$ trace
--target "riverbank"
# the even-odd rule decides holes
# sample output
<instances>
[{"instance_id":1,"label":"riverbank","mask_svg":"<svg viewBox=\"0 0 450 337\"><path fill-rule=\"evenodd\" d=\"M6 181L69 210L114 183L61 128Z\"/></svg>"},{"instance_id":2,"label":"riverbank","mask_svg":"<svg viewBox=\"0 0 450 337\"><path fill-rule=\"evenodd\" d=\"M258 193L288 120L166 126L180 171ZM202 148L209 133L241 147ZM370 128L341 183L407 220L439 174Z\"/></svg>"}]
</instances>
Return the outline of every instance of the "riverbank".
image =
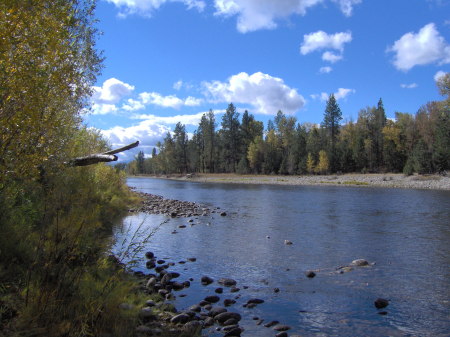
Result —
<instances>
[{"instance_id":1,"label":"riverbank","mask_svg":"<svg viewBox=\"0 0 450 337\"><path fill-rule=\"evenodd\" d=\"M391 173L385 174L356 174L328 175L283 176L275 175L249 175L227 174L205 174L174 175L150 176L160 178L187 181L209 183L255 184L286 185L331 186L347 186L370 187L396 188L419 189L446 190L450 190L450 177L437 175L418 175L406 176L402 174L395 174Z\"/></svg>"}]
</instances>

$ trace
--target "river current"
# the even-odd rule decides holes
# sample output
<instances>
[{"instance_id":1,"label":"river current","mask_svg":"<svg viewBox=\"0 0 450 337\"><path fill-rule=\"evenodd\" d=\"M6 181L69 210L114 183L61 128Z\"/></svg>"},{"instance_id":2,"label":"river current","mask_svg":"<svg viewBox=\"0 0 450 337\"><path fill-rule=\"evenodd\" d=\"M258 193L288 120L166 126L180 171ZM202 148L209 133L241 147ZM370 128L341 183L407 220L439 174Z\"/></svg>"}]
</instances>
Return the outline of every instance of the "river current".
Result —
<instances>
[{"instance_id":1,"label":"river current","mask_svg":"<svg viewBox=\"0 0 450 337\"><path fill-rule=\"evenodd\" d=\"M117 230L117 248L128 234L128 241L137 228L150 231L158 227L144 248L153 252L160 258L176 264L169 270L181 273L180 281L192 278L191 287L176 293L175 306L181 311L214 293L217 283L206 286L200 285L200 276L207 275L216 280L223 277L232 278L238 282L240 293L230 293L226 287L220 299L240 297L230 310L240 312L243 318L240 325L246 329L241 336L275 336L275 330L256 324L255 316L267 322L276 320L291 327L288 333L304 336L450 336L450 191L443 191L321 186L282 186L197 183L147 178L129 178L127 184L143 192L160 195L166 198L197 202L212 208L219 207L228 214L223 217L216 213L195 218L193 223L188 222L189 218L174 218L140 213L127 216ZM373 266L355 268L351 271L340 274L336 268L347 265L359 257L368 260ZM260 298L266 302L250 309L242 307L249 298ZM390 300L390 304L382 310L375 309L374 302L379 297ZM145 260L141 255L136 268L146 273ZM307 270L316 270L316 277L308 278L304 275ZM209 336L221 336L212 330L203 330ZM177 263L194 256L197 262ZM285 245L284 240L291 240L293 245ZM134 240L144 238L144 233Z\"/></svg>"}]
</instances>

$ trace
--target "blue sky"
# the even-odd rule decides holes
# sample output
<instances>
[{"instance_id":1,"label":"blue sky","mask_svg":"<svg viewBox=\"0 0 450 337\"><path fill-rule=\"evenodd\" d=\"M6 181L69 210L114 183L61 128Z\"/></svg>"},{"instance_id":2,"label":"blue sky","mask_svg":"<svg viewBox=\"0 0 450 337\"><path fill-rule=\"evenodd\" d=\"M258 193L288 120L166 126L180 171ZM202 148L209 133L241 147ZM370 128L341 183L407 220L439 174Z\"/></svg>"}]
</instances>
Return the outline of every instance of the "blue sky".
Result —
<instances>
[{"instance_id":1,"label":"blue sky","mask_svg":"<svg viewBox=\"0 0 450 337\"><path fill-rule=\"evenodd\" d=\"M379 97L383 99L388 118L393 118L396 111L414 113L428 101L441 99L435 85L436 78L450 70L450 0L98 0L96 15L99 20L98 27L102 33L97 44L105 55L104 69L97 82L92 100L93 110L85 118L87 125L100 129L114 147L140 140L141 148L148 155L158 141L180 121L191 132L196 129L201 115L212 108L217 114L216 119L220 125L221 114L232 101L241 113L246 109L266 124L279 110L296 117L299 122L321 123L328 94L335 93L345 121L356 120L360 109L377 104ZM120 157L125 160L131 159L133 152Z\"/></svg>"}]
</instances>

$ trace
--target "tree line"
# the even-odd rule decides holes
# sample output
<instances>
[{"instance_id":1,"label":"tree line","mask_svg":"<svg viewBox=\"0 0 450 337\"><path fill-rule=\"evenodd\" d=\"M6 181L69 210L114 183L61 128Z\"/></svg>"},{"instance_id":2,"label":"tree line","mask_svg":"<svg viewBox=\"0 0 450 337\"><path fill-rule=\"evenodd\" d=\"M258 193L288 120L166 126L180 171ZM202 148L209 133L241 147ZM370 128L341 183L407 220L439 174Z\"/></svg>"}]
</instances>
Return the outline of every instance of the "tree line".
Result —
<instances>
[{"instance_id":1,"label":"tree line","mask_svg":"<svg viewBox=\"0 0 450 337\"><path fill-rule=\"evenodd\" d=\"M341 172L402 172L406 174L442 172L450 168L450 126L449 91L450 76L448 73L438 81L439 92L447 98L442 101L433 101L422 106L415 115L396 112L394 120L387 118L381 97L376 106L363 108L359 111L357 120L342 124L342 113L334 95L329 95L321 124L299 123L296 118L279 111L273 120L269 120L266 127L246 110L241 117L231 102L221 120L220 127L212 110L202 116L198 128L189 140L184 124L178 123L172 133L168 132L162 142L158 142L149 158L141 151L132 162L122 166L131 174L231 173L248 174L323 174Z\"/></svg>"}]
</instances>

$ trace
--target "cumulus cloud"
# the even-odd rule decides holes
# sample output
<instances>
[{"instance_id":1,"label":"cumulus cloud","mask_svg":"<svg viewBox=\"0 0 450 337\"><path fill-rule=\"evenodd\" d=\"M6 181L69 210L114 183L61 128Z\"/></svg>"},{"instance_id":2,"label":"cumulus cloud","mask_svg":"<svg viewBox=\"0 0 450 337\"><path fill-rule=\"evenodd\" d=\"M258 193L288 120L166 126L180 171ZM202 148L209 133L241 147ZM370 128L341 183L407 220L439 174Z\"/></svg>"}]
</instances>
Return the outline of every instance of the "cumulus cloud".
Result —
<instances>
[{"instance_id":1,"label":"cumulus cloud","mask_svg":"<svg viewBox=\"0 0 450 337\"><path fill-rule=\"evenodd\" d=\"M434 80L437 82L440 78L446 75L447 73L443 71L438 71L434 76Z\"/></svg>"},{"instance_id":2,"label":"cumulus cloud","mask_svg":"<svg viewBox=\"0 0 450 337\"><path fill-rule=\"evenodd\" d=\"M200 112L195 114L180 115L172 116L158 116L151 114L147 114L137 115L133 117L136 119L143 119L147 121L155 124L170 125L174 125L179 122L185 125L199 126L200 121L202 116L208 112ZM220 110L214 110L214 114L220 114L226 111L222 109Z\"/></svg>"},{"instance_id":3,"label":"cumulus cloud","mask_svg":"<svg viewBox=\"0 0 450 337\"><path fill-rule=\"evenodd\" d=\"M400 87L403 88L408 89L412 89L418 87L418 84L416 83L412 83L410 84L400 84Z\"/></svg>"},{"instance_id":4,"label":"cumulus cloud","mask_svg":"<svg viewBox=\"0 0 450 337\"><path fill-rule=\"evenodd\" d=\"M93 102L99 104L111 104L116 103L126 96L130 95L134 91L134 86L130 85L119 80L115 78L111 78L103 82L102 87L94 86L93 88L94 92L92 98Z\"/></svg>"},{"instance_id":5,"label":"cumulus cloud","mask_svg":"<svg viewBox=\"0 0 450 337\"><path fill-rule=\"evenodd\" d=\"M113 148L120 147L131 143L139 139L140 143L138 148L128 151L123 152L118 154L120 161L127 161L133 159L137 152L142 151L147 154L150 154L152 150L156 145L158 141L162 141L167 132L170 132L170 128L164 125L155 123L151 120L144 120L138 124L130 127L124 127L118 126L105 130L99 130L102 134L109 142Z\"/></svg>"},{"instance_id":6,"label":"cumulus cloud","mask_svg":"<svg viewBox=\"0 0 450 337\"><path fill-rule=\"evenodd\" d=\"M434 23L430 23L421 28L417 34L410 32L405 34L390 47L388 48L388 52L395 52L393 63L396 68L402 71L407 71L418 65L424 65L433 63L442 64L450 63L450 46L440 34L435 27Z\"/></svg>"},{"instance_id":7,"label":"cumulus cloud","mask_svg":"<svg viewBox=\"0 0 450 337\"><path fill-rule=\"evenodd\" d=\"M323 53L322 58L324 61L328 61L329 62L334 63L341 60L343 57L343 55L341 54L339 55L329 51Z\"/></svg>"},{"instance_id":8,"label":"cumulus cloud","mask_svg":"<svg viewBox=\"0 0 450 337\"><path fill-rule=\"evenodd\" d=\"M304 35L303 43L300 48L301 54L305 55L309 53L313 52L317 50L330 49L339 50L337 51L343 52L344 44L352 41L352 36L351 32L341 32L333 34L328 34L323 31L319 31Z\"/></svg>"},{"instance_id":9,"label":"cumulus cloud","mask_svg":"<svg viewBox=\"0 0 450 337\"><path fill-rule=\"evenodd\" d=\"M160 106L166 108L171 108L178 109L183 106L197 106L201 104L202 100L200 99L189 96L189 97L185 99L181 99L174 95L164 96L158 93L154 92L144 92L139 94L140 100L144 106L150 104Z\"/></svg>"},{"instance_id":10,"label":"cumulus cloud","mask_svg":"<svg viewBox=\"0 0 450 337\"><path fill-rule=\"evenodd\" d=\"M151 16L154 11L159 9L163 4L170 2L175 2L182 3L188 7L188 9L196 9L202 12L206 5L204 1L200 0L106 0L107 2L112 3L120 10L119 16L124 17L133 14L137 14L148 17Z\"/></svg>"},{"instance_id":11,"label":"cumulus cloud","mask_svg":"<svg viewBox=\"0 0 450 337\"><path fill-rule=\"evenodd\" d=\"M178 81L173 84L173 88L176 90L180 90L181 89L183 85L183 81L181 80Z\"/></svg>"},{"instance_id":12,"label":"cumulus cloud","mask_svg":"<svg viewBox=\"0 0 450 337\"><path fill-rule=\"evenodd\" d=\"M348 17L352 15L353 11L353 6L361 3L363 1L361 0L331 0L334 2L338 4L343 14Z\"/></svg>"},{"instance_id":13,"label":"cumulus cloud","mask_svg":"<svg viewBox=\"0 0 450 337\"><path fill-rule=\"evenodd\" d=\"M329 73L333 70L332 67L326 66L322 67L319 70L319 72L323 74L325 73Z\"/></svg>"},{"instance_id":14,"label":"cumulus cloud","mask_svg":"<svg viewBox=\"0 0 450 337\"><path fill-rule=\"evenodd\" d=\"M341 100L347 98L348 94L353 94L357 91L354 89L342 88L338 88L338 91L334 93L336 100ZM322 101L326 101L328 100L330 95L324 92L320 93L322 94L314 94L310 96L314 99L319 99Z\"/></svg>"},{"instance_id":15,"label":"cumulus cloud","mask_svg":"<svg viewBox=\"0 0 450 337\"><path fill-rule=\"evenodd\" d=\"M286 113L294 113L303 107L305 103L304 98L296 90L287 86L282 79L259 72L250 75L244 72L230 77L227 82L214 81L212 82L204 82L205 94L209 97L211 102L217 103L224 102L229 102L253 105L257 113L270 115L276 114L279 109Z\"/></svg>"},{"instance_id":16,"label":"cumulus cloud","mask_svg":"<svg viewBox=\"0 0 450 337\"><path fill-rule=\"evenodd\" d=\"M305 15L308 8L312 7L324 1L325 0L215 0L214 3L216 10L216 15L227 17L237 15L237 28L239 32L244 33L254 31L261 29L273 29L277 27L276 20L284 19L294 14Z\"/></svg>"}]
</instances>

